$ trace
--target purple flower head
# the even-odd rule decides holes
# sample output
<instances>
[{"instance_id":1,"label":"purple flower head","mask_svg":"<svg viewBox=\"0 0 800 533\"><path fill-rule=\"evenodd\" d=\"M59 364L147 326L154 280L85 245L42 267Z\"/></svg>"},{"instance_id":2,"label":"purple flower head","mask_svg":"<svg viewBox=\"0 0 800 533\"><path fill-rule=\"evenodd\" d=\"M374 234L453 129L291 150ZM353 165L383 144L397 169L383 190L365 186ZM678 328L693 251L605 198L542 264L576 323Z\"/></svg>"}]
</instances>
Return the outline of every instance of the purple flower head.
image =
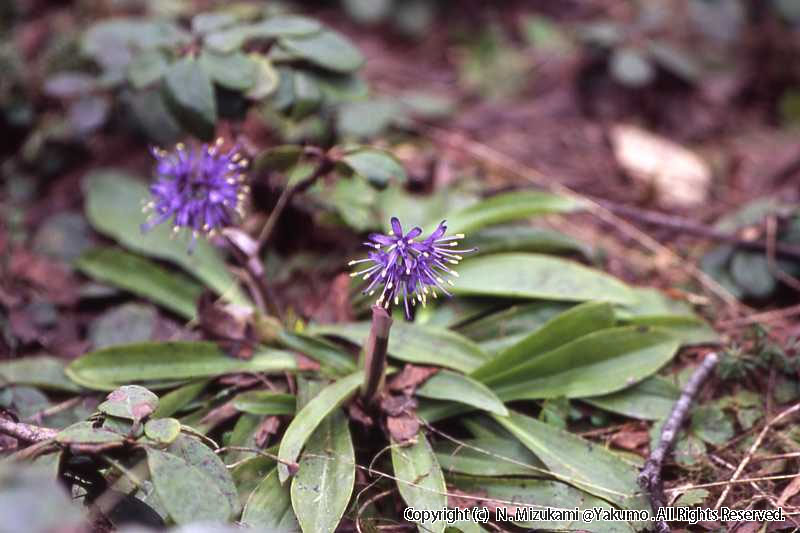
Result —
<instances>
[{"instance_id":1,"label":"purple flower head","mask_svg":"<svg viewBox=\"0 0 800 533\"><path fill-rule=\"evenodd\" d=\"M459 250L455 248L459 240L464 238L463 234L445 237L446 225L443 220L432 234L423 240L416 240L422 233L421 228L415 227L404 234L399 220L395 217L391 218L392 235L371 234L365 245L375 250L368 253L368 258L349 262L350 266L367 263L367 268L350 274L354 277L361 275L368 284L363 293L373 295L380 290L376 304L388 308L392 302L397 306L402 298L407 320L411 317L409 299L412 305L416 305L417 301L425 305L429 294L436 298L438 289L448 296L451 295L443 285L453 283L447 276L459 277L457 273L448 266L458 264L464 253L475 252L476 248Z\"/></svg>"},{"instance_id":2,"label":"purple flower head","mask_svg":"<svg viewBox=\"0 0 800 533\"><path fill-rule=\"evenodd\" d=\"M171 153L154 147L150 150L157 161L155 171L157 180L149 187L152 198L144 207L145 212L152 212L151 218L141 226L143 233L171 219L175 234L185 227L192 232L191 252L199 232L212 236L219 230L232 224L237 217L243 216L243 204L250 188L244 184L247 163L235 147L225 153L221 152L222 138L211 146L206 145L189 149L180 142Z\"/></svg>"}]
</instances>

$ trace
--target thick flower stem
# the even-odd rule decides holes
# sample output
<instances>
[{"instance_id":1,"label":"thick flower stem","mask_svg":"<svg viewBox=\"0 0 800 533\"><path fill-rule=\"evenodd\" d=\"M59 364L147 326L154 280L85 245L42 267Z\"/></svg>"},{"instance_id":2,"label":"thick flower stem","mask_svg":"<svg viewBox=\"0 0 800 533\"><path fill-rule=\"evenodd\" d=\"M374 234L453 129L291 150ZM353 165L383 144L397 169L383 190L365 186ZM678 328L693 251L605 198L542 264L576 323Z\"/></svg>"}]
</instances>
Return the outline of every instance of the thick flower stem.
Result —
<instances>
[{"instance_id":1,"label":"thick flower stem","mask_svg":"<svg viewBox=\"0 0 800 533\"><path fill-rule=\"evenodd\" d=\"M387 352L392 319L384 308L377 306L372 306L372 320L370 332L363 352L364 360L365 377L361 392L362 398L367 405L373 403L381 389L385 380Z\"/></svg>"}]
</instances>

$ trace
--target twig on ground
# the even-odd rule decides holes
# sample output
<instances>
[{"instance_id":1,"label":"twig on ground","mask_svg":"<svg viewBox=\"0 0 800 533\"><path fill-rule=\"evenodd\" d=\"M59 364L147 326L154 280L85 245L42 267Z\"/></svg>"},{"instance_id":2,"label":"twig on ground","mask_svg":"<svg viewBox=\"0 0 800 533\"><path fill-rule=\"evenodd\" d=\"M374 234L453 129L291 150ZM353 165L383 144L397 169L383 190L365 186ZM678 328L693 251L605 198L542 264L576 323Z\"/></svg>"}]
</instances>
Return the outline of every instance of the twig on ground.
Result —
<instances>
[{"instance_id":1,"label":"twig on ground","mask_svg":"<svg viewBox=\"0 0 800 533\"><path fill-rule=\"evenodd\" d=\"M734 472L728 483L736 482L746 466L748 465L757 449L759 448L770 428L784 418L800 410L800 402L786 409L767 422L750 448ZM730 490L731 484L726 486L715 505L713 509L719 509L724 502Z\"/></svg>"},{"instance_id":2,"label":"twig on ground","mask_svg":"<svg viewBox=\"0 0 800 533\"><path fill-rule=\"evenodd\" d=\"M0 433L8 435L25 442L36 443L53 439L59 433L56 430L32 425L19 422L14 422L6 418L0 417Z\"/></svg>"},{"instance_id":3,"label":"twig on ground","mask_svg":"<svg viewBox=\"0 0 800 533\"><path fill-rule=\"evenodd\" d=\"M725 321L720 322L716 324L718 328L734 328L756 323L767 323L774 322L792 317L796 315L800 314L800 304L795 305L760 313L756 313L741 317Z\"/></svg>"},{"instance_id":4,"label":"twig on ground","mask_svg":"<svg viewBox=\"0 0 800 533\"><path fill-rule=\"evenodd\" d=\"M717 241L733 244L741 248L758 251L768 252L772 249L774 255L795 259L800 259L800 247L775 241L773 236L772 242L745 239L733 234L727 233L681 217L619 204L605 200L596 199L595 201L615 214L627 217L643 223L674 229L683 233L687 233ZM773 221L775 217L770 217Z\"/></svg>"},{"instance_id":5,"label":"twig on ground","mask_svg":"<svg viewBox=\"0 0 800 533\"><path fill-rule=\"evenodd\" d=\"M323 154L321 159L312 174L302 180L293 186L286 186L282 192L276 204L265 223L257 240L259 249L268 241L272 233L277 222L289 201L292 199L295 194L305 191L310 187L321 177L329 173L334 167L335 162Z\"/></svg>"},{"instance_id":6,"label":"twig on ground","mask_svg":"<svg viewBox=\"0 0 800 533\"><path fill-rule=\"evenodd\" d=\"M648 493L653 511L666 506L666 501L663 490L661 474L663 463L688 413L690 407L699 390L718 362L719 356L712 352L707 355L688 381L662 429L658 444L651 452L638 478L639 485ZM656 531L661 533L670 531L669 525L664 520L658 520L656 524Z\"/></svg>"}]
</instances>

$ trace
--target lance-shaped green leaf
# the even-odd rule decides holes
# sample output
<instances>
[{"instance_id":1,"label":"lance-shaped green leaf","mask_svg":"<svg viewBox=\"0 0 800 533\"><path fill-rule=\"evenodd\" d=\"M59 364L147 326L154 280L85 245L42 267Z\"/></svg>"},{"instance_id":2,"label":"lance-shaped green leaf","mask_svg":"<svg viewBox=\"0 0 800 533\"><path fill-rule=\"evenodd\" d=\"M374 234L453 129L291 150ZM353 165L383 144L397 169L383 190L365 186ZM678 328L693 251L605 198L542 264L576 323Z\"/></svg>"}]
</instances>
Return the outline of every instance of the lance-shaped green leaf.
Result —
<instances>
[{"instance_id":1,"label":"lance-shaped green leaf","mask_svg":"<svg viewBox=\"0 0 800 533\"><path fill-rule=\"evenodd\" d=\"M635 298L628 286L611 276L572 261L544 255L517 253L484 256L465 260L458 268L459 278L454 281L453 293L464 294L516 298L545 299L559 301L584 301L597 300L615 303L629 303Z\"/></svg>"},{"instance_id":2,"label":"lance-shaped green leaf","mask_svg":"<svg viewBox=\"0 0 800 533\"><path fill-rule=\"evenodd\" d=\"M585 402L605 410L634 418L646 420L663 420L668 417L680 395L680 390L674 383L658 376L652 376L633 386L617 392L600 396L595 396L581 399Z\"/></svg>"},{"instance_id":3,"label":"lance-shaped green leaf","mask_svg":"<svg viewBox=\"0 0 800 533\"><path fill-rule=\"evenodd\" d=\"M349 399L363 381L363 372L359 371L345 377L326 387L303 408L296 415L285 431L279 450L278 457L283 462L278 464L278 473L281 484L291 475L286 464L295 463L302 449L313 432L328 415Z\"/></svg>"},{"instance_id":4,"label":"lance-shaped green leaf","mask_svg":"<svg viewBox=\"0 0 800 533\"><path fill-rule=\"evenodd\" d=\"M485 255L489 254L515 252L528 252L554 254L577 253L587 257L592 255L591 247L563 233L548 229L522 225L504 225L483 228L475 232L468 232L462 244L464 248L477 248L476 254Z\"/></svg>"},{"instance_id":5,"label":"lance-shaped green leaf","mask_svg":"<svg viewBox=\"0 0 800 533\"><path fill-rule=\"evenodd\" d=\"M320 363L323 373L336 377L351 373L356 370L356 364L353 356L337 345L324 339L302 334L289 332L282 329L278 334L278 342L284 347L301 353Z\"/></svg>"},{"instance_id":6,"label":"lance-shaped green leaf","mask_svg":"<svg viewBox=\"0 0 800 533\"><path fill-rule=\"evenodd\" d=\"M496 421L516 437L545 464L553 475L560 481L567 483L606 500L626 508L639 509L646 503L642 496L637 496L639 489L637 482L638 469L600 445L548 424L512 411L509 417L500 417L493 415Z\"/></svg>"},{"instance_id":7,"label":"lance-shaped green leaf","mask_svg":"<svg viewBox=\"0 0 800 533\"><path fill-rule=\"evenodd\" d=\"M160 397L158 406L152 415L159 418L171 416L185 407L197 397L209 383L209 379L203 379L182 386Z\"/></svg>"},{"instance_id":8,"label":"lance-shaped green leaf","mask_svg":"<svg viewBox=\"0 0 800 533\"><path fill-rule=\"evenodd\" d=\"M259 415L280 415L295 414L295 409L296 399L294 395L280 393L264 390L248 391L236 396L233 401L234 407L239 410L248 413Z\"/></svg>"},{"instance_id":9,"label":"lance-shaped green leaf","mask_svg":"<svg viewBox=\"0 0 800 533\"><path fill-rule=\"evenodd\" d=\"M406 362L418 364L428 364L450 368L467 373L477 368L486 361L487 355L477 344L454 332L439 328L400 322L396 322L393 326L387 350L391 356ZM331 335L341 337L360 346L367 338L370 327L370 322L340 324L314 325L309 328L310 333L317 335Z\"/></svg>"},{"instance_id":10,"label":"lance-shaped green leaf","mask_svg":"<svg viewBox=\"0 0 800 533\"><path fill-rule=\"evenodd\" d=\"M114 170L98 170L85 178L87 217L96 230L114 239L127 248L147 256L172 261L199 279L208 287L231 302L251 308L249 300L241 291L216 250L206 240L198 239L192 254L187 253L190 235L186 234L175 238L167 224L162 224L143 234L141 226L145 219L141 211L142 201L148 199L150 195L145 184L131 176Z\"/></svg>"},{"instance_id":11,"label":"lance-shaped green leaf","mask_svg":"<svg viewBox=\"0 0 800 533\"><path fill-rule=\"evenodd\" d=\"M240 372L266 372L277 373L297 369L297 362L293 355L287 352L260 347L250 360L235 359L226 354L212 342L164 342L160 343L140 343L114 346L89 353L73 361L66 369L67 375L75 382L91 388L103 390L113 390L123 383L211 377Z\"/></svg>"},{"instance_id":12,"label":"lance-shaped green leaf","mask_svg":"<svg viewBox=\"0 0 800 533\"><path fill-rule=\"evenodd\" d=\"M184 458L154 448L146 447L149 470L156 493L172 519L179 524L201 521L227 522L234 512L229 501L221 490L203 470L190 464Z\"/></svg>"},{"instance_id":13,"label":"lance-shaped green leaf","mask_svg":"<svg viewBox=\"0 0 800 533\"><path fill-rule=\"evenodd\" d=\"M513 191L515 192L501 194L488 198L461 210L449 214L445 217L448 222L448 232L453 233L467 233L494 224L498 224L532 216L551 213L568 212L578 210L581 206L579 202L573 199L550 193L534 191Z\"/></svg>"},{"instance_id":14,"label":"lance-shaped green leaf","mask_svg":"<svg viewBox=\"0 0 800 533\"><path fill-rule=\"evenodd\" d=\"M467 376L446 370L442 370L431 377L420 387L416 390L416 394L421 397L459 402L468 405L496 414L503 416L507 415L507 411L501 400L487 387L481 383Z\"/></svg>"},{"instance_id":15,"label":"lance-shaped green leaf","mask_svg":"<svg viewBox=\"0 0 800 533\"><path fill-rule=\"evenodd\" d=\"M459 473L480 476L534 476L541 475L545 467L534 454L515 438L485 437L455 442L445 441L434 446L439 463L445 473Z\"/></svg>"},{"instance_id":16,"label":"lance-shaped green leaf","mask_svg":"<svg viewBox=\"0 0 800 533\"><path fill-rule=\"evenodd\" d=\"M45 355L40 355L0 362L0 382L5 384L24 385L45 389L66 392L79 392L80 388L67 377L64 370L65 360Z\"/></svg>"},{"instance_id":17,"label":"lance-shaped green leaf","mask_svg":"<svg viewBox=\"0 0 800 533\"><path fill-rule=\"evenodd\" d=\"M171 273L157 264L140 256L110 247L93 249L81 255L77 262L77 267L85 274L102 282L119 287L156 303L190 320L196 315L195 303L202 292L202 287L188 279Z\"/></svg>"},{"instance_id":18,"label":"lance-shaped green leaf","mask_svg":"<svg viewBox=\"0 0 800 533\"><path fill-rule=\"evenodd\" d=\"M245 526L272 533L300 533L301 529L292 508L289 486L282 485L278 478L277 469L273 469L259 484L251 494L244 508L241 523Z\"/></svg>"},{"instance_id":19,"label":"lance-shaped green leaf","mask_svg":"<svg viewBox=\"0 0 800 533\"><path fill-rule=\"evenodd\" d=\"M476 477L460 475L448 475L447 479L449 484L460 490L470 494L483 495L488 498L508 502L514 502L516 506L529 506L538 509L550 508L573 509L577 507L580 511L590 509L610 510L615 509L609 503L568 485L557 481L539 479L497 478ZM625 522L604 522L595 520L585 523L581 512L577 522L565 521L536 521L515 523L519 527L550 531L591 531L595 533L633 533L639 529L633 525ZM506 505L508 512L513 517L515 506Z\"/></svg>"},{"instance_id":20,"label":"lance-shaped green leaf","mask_svg":"<svg viewBox=\"0 0 800 533\"><path fill-rule=\"evenodd\" d=\"M612 327L615 319L613 309L610 304L599 302L587 302L562 313L551 319L539 329L512 346L508 348L473 372L471 376L486 383L492 383L498 380L502 380L503 376L512 376L516 374L516 368L522 364L530 361L537 356L557 348L576 338L595 331Z\"/></svg>"},{"instance_id":21,"label":"lance-shaped green leaf","mask_svg":"<svg viewBox=\"0 0 800 533\"><path fill-rule=\"evenodd\" d=\"M291 497L294 510L303 531L312 531L321 533L332 532L336 529L349 503L355 480L355 454L347 418L341 409L336 409L321 422L309 439L299 462L299 469L291 484Z\"/></svg>"},{"instance_id":22,"label":"lance-shaped green leaf","mask_svg":"<svg viewBox=\"0 0 800 533\"><path fill-rule=\"evenodd\" d=\"M572 398L601 395L621 390L636 383L653 374L675 355L680 343L669 333L652 328L628 326L601 330L581 337L556 349L540 355L532 360L517 367L513 375L505 375L493 382L491 387L503 401L563 397Z\"/></svg>"},{"instance_id":23,"label":"lance-shaped green leaf","mask_svg":"<svg viewBox=\"0 0 800 533\"><path fill-rule=\"evenodd\" d=\"M403 446L393 442L391 449L392 463L399 492L408 506L420 510L432 510L441 509L447 506L446 488L443 473L432 448L422 432L417 435L415 442L409 446ZM420 531L442 533L446 526L445 522L424 523L419 526Z\"/></svg>"}]
</instances>

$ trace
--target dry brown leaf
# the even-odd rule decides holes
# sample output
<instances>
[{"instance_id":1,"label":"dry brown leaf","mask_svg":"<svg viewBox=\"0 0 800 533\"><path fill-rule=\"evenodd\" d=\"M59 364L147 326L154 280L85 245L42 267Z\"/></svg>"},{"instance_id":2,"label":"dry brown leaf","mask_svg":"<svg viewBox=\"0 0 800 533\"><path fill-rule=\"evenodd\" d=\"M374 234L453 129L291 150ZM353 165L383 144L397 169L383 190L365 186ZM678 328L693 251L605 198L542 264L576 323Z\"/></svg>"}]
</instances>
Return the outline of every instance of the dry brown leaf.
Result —
<instances>
[{"instance_id":1,"label":"dry brown leaf","mask_svg":"<svg viewBox=\"0 0 800 533\"><path fill-rule=\"evenodd\" d=\"M665 138L631 125L619 125L613 127L610 132L615 157L619 165L632 177L654 187L660 202L663 206L688 207L701 205L706 202L712 175L709 166L692 151Z\"/></svg>"},{"instance_id":2,"label":"dry brown leaf","mask_svg":"<svg viewBox=\"0 0 800 533\"><path fill-rule=\"evenodd\" d=\"M788 500L800 492L800 476L799 476L792 479L790 483L783 489L780 496L777 501L777 505L780 507L784 505Z\"/></svg>"}]
</instances>

